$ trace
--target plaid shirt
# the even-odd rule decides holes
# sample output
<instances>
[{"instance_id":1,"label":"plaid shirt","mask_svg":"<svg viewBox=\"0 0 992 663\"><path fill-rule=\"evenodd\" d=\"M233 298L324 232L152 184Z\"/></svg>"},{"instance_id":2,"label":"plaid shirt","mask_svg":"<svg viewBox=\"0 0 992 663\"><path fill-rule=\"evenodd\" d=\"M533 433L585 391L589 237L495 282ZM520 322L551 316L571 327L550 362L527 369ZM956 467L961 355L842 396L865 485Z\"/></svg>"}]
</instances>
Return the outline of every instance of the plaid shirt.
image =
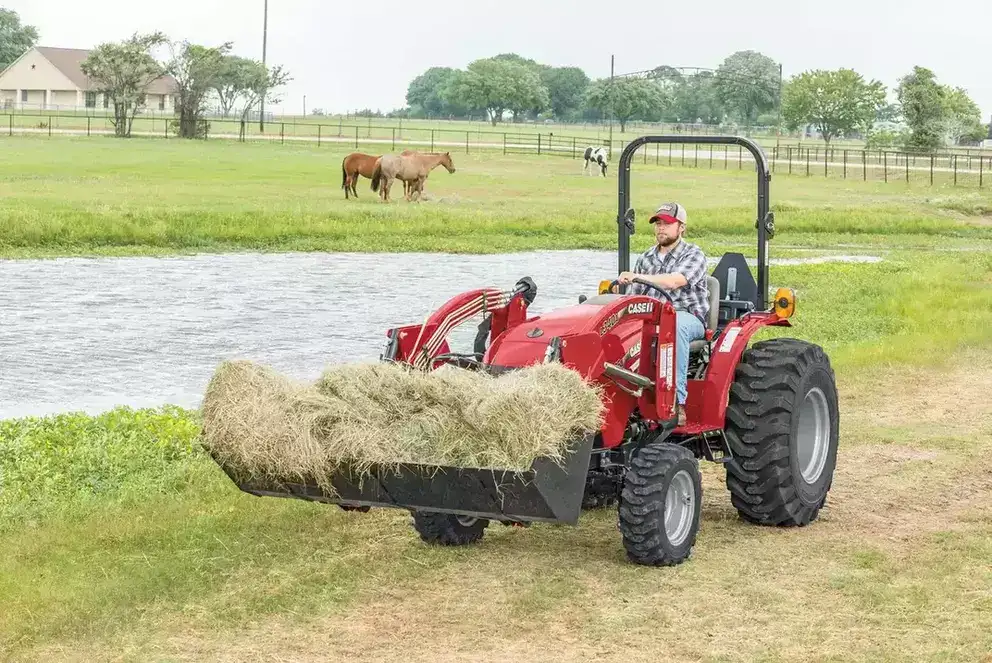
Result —
<instances>
[{"instance_id":1,"label":"plaid shirt","mask_svg":"<svg viewBox=\"0 0 992 663\"><path fill-rule=\"evenodd\" d=\"M682 273L688 281L687 285L669 292L676 309L690 312L700 319L705 328L709 307L707 280L707 265L705 255L697 245L687 242L683 239L671 250L666 254L659 254L658 245L654 246L639 257L632 271L636 273L652 275L671 273ZM647 295L664 301L664 295L654 289L634 282L628 289L629 294Z\"/></svg>"}]
</instances>

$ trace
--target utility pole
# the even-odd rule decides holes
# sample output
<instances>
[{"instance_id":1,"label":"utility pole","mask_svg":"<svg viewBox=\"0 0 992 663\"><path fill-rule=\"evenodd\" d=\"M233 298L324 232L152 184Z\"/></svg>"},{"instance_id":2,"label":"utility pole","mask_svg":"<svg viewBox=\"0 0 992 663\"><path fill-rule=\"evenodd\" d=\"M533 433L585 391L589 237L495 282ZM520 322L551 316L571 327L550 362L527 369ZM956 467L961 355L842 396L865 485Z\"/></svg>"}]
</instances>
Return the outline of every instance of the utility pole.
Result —
<instances>
[{"instance_id":1,"label":"utility pole","mask_svg":"<svg viewBox=\"0 0 992 663\"><path fill-rule=\"evenodd\" d=\"M306 114L306 96L304 93L303 98L303 115L305 118Z\"/></svg>"},{"instance_id":2,"label":"utility pole","mask_svg":"<svg viewBox=\"0 0 992 663\"><path fill-rule=\"evenodd\" d=\"M776 130L776 147L778 147L781 133L782 115L782 101L783 79L783 67L781 63L779 63L779 69L778 112L778 118Z\"/></svg>"},{"instance_id":3,"label":"utility pole","mask_svg":"<svg viewBox=\"0 0 992 663\"><path fill-rule=\"evenodd\" d=\"M263 38L262 59L263 69L265 68L266 60L267 34L267 12L268 0L264 0L263 27ZM260 109L259 128L261 133L264 133L264 118L265 98L267 91L263 86L263 89L260 101Z\"/></svg>"},{"instance_id":4,"label":"utility pole","mask_svg":"<svg viewBox=\"0 0 992 663\"><path fill-rule=\"evenodd\" d=\"M615 59L613 54L611 54L611 66L610 81L608 93L609 103L610 108L609 115L609 155L612 160L613 132L613 93L614 71L614 63Z\"/></svg>"}]
</instances>

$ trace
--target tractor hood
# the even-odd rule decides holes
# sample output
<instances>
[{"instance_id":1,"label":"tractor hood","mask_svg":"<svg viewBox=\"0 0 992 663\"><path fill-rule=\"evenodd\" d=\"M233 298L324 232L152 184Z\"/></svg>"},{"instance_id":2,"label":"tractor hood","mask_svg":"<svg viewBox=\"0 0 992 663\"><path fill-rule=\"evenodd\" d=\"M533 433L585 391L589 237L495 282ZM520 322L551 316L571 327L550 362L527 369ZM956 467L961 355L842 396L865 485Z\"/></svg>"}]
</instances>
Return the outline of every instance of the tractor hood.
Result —
<instances>
[{"instance_id":1,"label":"tractor hood","mask_svg":"<svg viewBox=\"0 0 992 663\"><path fill-rule=\"evenodd\" d=\"M484 359L484 363L497 371L521 367L542 362L550 351L553 342L567 345L570 340L588 347L588 351L570 352L571 363L581 370L605 360L613 363L626 364L636 357L643 321L642 317L630 314L648 314L660 309L662 302L648 297L605 294L590 298L581 303L536 316L508 329L493 342ZM604 341L608 334L613 342Z\"/></svg>"}]
</instances>

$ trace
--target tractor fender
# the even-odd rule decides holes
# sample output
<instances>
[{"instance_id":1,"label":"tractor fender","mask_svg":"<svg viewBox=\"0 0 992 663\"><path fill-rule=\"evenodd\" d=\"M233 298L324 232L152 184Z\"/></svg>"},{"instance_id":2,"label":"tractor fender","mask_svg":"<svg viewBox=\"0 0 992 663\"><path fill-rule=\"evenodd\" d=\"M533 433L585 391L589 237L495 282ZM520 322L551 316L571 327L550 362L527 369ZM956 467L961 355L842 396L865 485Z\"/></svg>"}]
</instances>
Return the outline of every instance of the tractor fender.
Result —
<instances>
[{"instance_id":1,"label":"tractor fender","mask_svg":"<svg viewBox=\"0 0 992 663\"><path fill-rule=\"evenodd\" d=\"M781 318L770 312L752 312L727 324L720 335L711 346L710 359L700 396L696 402L701 411L697 421L700 421L699 430L716 430L723 429L730 388L734 381L736 369L742 355L753 335L760 329L770 326L792 326L788 319ZM688 407L694 397L690 392L687 402Z\"/></svg>"}]
</instances>

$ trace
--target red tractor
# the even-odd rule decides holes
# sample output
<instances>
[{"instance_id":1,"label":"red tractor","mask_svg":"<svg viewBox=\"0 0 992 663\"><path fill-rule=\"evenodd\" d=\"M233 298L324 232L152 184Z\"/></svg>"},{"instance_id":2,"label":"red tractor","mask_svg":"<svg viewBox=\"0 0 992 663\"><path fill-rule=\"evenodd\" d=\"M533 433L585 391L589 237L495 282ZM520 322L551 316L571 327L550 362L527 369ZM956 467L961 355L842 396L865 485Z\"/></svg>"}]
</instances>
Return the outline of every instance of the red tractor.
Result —
<instances>
[{"instance_id":1,"label":"red tractor","mask_svg":"<svg viewBox=\"0 0 992 663\"><path fill-rule=\"evenodd\" d=\"M767 242L774 232L774 216L769 210L769 169L759 146L741 137L644 136L629 143L619 159L618 272L629 270L630 236L634 231L634 212L629 203L631 161L636 149L650 143L726 144L743 146L754 156L757 174L757 280L741 253L725 253L709 279L710 312L705 340L694 342L690 350L685 426L679 426L675 411L675 310L662 289L658 297L609 293L616 281L603 281L596 296L580 297L577 304L536 316L527 315L537 289L531 278L520 279L513 290L479 289L456 296L433 313L425 322L391 329L382 358L431 370L446 363L497 373L543 362L560 362L602 387L608 409L602 428L582 441L564 466L541 457L524 473L486 469L404 466L401 472L382 471L358 483L344 474L331 478L337 494L328 495L313 481L286 483L257 480L239 483L241 489L252 494L298 498L339 504L342 508L367 511L371 506L404 508L412 511L414 528L429 543L460 545L479 541L491 520L515 526L539 522L577 524L582 508L618 504L619 528L629 560L646 565L675 565L687 559L695 543L700 520L702 492L699 458L724 464L732 503L745 520L758 524L801 527L816 519L831 486L838 444L838 403L833 371L822 348L807 341L778 337L748 345L753 334L766 326L788 326L795 309L794 292L780 288L769 303ZM473 353L452 353L446 337L455 326L483 316Z\"/></svg>"}]
</instances>

